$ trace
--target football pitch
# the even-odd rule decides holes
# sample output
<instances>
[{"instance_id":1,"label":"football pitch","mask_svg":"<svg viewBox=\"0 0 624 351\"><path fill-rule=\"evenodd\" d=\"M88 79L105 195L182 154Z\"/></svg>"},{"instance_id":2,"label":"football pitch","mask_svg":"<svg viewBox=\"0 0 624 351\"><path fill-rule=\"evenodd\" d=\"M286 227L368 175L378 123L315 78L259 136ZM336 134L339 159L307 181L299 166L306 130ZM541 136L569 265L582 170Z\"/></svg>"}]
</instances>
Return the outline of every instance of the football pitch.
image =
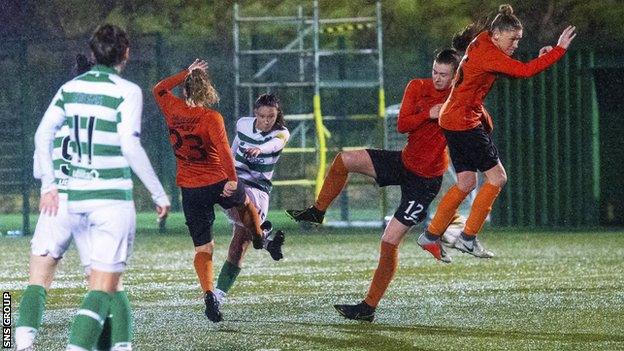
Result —
<instances>
[{"instance_id":1,"label":"football pitch","mask_svg":"<svg viewBox=\"0 0 624 351\"><path fill-rule=\"evenodd\" d=\"M203 316L203 303L192 263L192 245L180 214L175 214L168 220L168 234L157 233L153 214L140 214L133 258L124 279L134 310L135 350L615 350L624 350L624 232L531 232L486 230L482 236L484 244L498 255L493 260L481 260L452 251L454 262L448 265L436 262L416 245L415 229L400 249L400 264L396 277L377 310L375 323L344 320L331 306L335 303L357 303L364 297L378 257L380 229L302 229L278 213L272 213L276 228L286 228L285 261L273 262L266 251L248 253L244 268L222 308L225 320L218 324L211 323ZM48 297L43 326L37 342L38 350L63 350L72 317L86 290L76 251L72 248L64 260ZM13 324L16 320L20 295L27 282L28 237L4 237L0 238L1 288L12 293ZM216 225L215 278L225 258L231 229L220 215ZM19 221L19 217L3 216L0 231Z\"/></svg>"}]
</instances>

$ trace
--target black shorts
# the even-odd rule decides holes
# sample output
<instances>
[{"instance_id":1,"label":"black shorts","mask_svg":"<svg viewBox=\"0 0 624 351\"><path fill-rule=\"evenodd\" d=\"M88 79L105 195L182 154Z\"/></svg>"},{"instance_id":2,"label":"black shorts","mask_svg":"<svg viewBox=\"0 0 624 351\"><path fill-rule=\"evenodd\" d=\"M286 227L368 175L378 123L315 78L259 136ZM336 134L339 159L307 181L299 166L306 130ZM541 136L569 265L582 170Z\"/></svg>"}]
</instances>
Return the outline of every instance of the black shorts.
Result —
<instances>
[{"instance_id":1,"label":"black shorts","mask_svg":"<svg viewBox=\"0 0 624 351\"><path fill-rule=\"evenodd\" d=\"M473 129L465 131L455 131L443 130L445 137L446 137L451 159L456 172L457 173L468 171L474 172L479 171L484 172L492 168L498 164L499 160L499 156L498 151L491 138L482 125Z\"/></svg>"},{"instance_id":2,"label":"black shorts","mask_svg":"<svg viewBox=\"0 0 624 351\"><path fill-rule=\"evenodd\" d=\"M239 182L236 190L232 196L228 197L222 197L221 194L225 185L227 180L207 186L195 188L181 188L183 212L184 212L186 223L195 246L200 246L208 243L212 241L212 225L215 218L214 205L219 204L222 208L227 209L243 205L246 197L243 185Z\"/></svg>"},{"instance_id":3,"label":"black shorts","mask_svg":"<svg viewBox=\"0 0 624 351\"><path fill-rule=\"evenodd\" d=\"M401 157L401 151L393 151L373 149L367 149L377 176L376 181L380 187L391 185L399 185L401 189L401 198L399 206L393 215L398 221L407 226L411 226L420 222L426 218L428 207L439 191L441 186L442 177L427 178L416 175L404 167Z\"/></svg>"}]
</instances>

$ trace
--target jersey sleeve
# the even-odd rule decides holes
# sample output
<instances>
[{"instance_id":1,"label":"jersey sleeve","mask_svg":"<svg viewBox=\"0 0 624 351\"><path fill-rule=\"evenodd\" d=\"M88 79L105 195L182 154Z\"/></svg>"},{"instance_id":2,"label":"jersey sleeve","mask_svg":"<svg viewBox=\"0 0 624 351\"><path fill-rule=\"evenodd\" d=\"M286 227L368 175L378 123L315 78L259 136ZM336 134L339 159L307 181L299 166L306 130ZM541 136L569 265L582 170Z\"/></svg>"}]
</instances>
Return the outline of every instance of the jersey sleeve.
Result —
<instances>
[{"instance_id":1,"label":"jersey sleeve","mask_svg":"<svg viewBox=\"0 0 624 351\"><path fill-rule=\"evenodd\" d=\"M162 111L166 114L172 107L176 103L180 101L178 97L173 94L172 90L177 86L183 83L188 73L188 70L183 70L174 75L168 77L162 80L154 86L152 92L158 105Z\"/></svg>"},{"instance_id":2,"label":"jersey sleeve","mask_svg":"<svg viewBox=\"0 0 624 351\"><path fill-rule=\"evenodd\" d=\"M399 133L408 133L413 131L429 119L429 109L423 109L418 105L417 101L421 94L422 87L423 85L421 80L411 80L405 90L400 109L397 122L397 129Z\"/></svg>"},{"instance_id":3,"label":"jersey sleeve","mask_svg":"<svg viewBox=\"0 0 624 351\"><path fill-rule=\"evenodd\" d=\"M48 108L44 114L35 134L35 158L38 162L38 165L34 165L39 169L39 175L41 179L41 193L43 194L56 188L54 170L52 156L54 138L56 133L65 121L65 113L61 87L56 94Z\"/></svg>"},{"instance_id":4,"label":"jersey sleeve","mask_svg":"<svg viewBox=\"0 0 624 351\"><path fill-rule=\"evenodd\" d=\"M235 171L234 160L229 146L223 118L219 113L215 113L205 118L210 121L205 129L208 135L208 139L214 144L223 168L229 181L237 181L237 176Z\"/></svg>"},{"instance_id":5,"label":"jersey sleeve","mask_svg":"<svg viewBox=\"0 0 624 351\"><path fill-rule=\"evenodd\" d=\"M284 148L290 137L290 132L286 129L278 131L274 137L274 138L264 144L258 146L262 154L269 154L279 152Z\"/></svg>"},{"instance_id":6,"label":"jersey sleeve","mask_svg":"<svg viewBox=\"0 0 624 351\"><path fill-rule=\"evenodd\" d=\"M566 50L557 45L554 49L545 54L526 63L513 59L501 51L497 50L491 51L491 56L483 60L484 70L488 72L497 73L502 73L517 78L529 78L545 70L562 58L566 51Z\"/></svg>"},{"instance_id":7,"label":"jersey sleeve","mask_svg":"<svg viewBox=\"0 0 624 351\"><path fill-rule=\"evenodd\" d=\"M122 153L133 171L142 182L150 193L154 203L160 206L170 206L170 203L162 185L158 179L147 156L147 155L140 142L141 126L141 119L143 102L141 89L133 85L133 88L120 105L118 110L120 118L118 125L118 130Z\"/></svg>"}]
</instances>

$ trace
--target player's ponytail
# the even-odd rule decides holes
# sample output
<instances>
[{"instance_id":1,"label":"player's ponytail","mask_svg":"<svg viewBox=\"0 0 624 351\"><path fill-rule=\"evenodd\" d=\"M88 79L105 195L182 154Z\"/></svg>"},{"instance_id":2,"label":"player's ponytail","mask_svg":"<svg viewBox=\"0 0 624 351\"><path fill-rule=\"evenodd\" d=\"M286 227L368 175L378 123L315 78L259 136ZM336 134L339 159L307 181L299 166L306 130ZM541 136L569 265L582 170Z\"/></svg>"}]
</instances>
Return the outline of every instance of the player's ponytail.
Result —
<instances>
[{"instance_id":1,"label":"player's ponytail","mask_svg":"<svg viewBox=\"0 0 624 351\"><path fill-rule=\"evenodd\" d=\"M284 115L281 106L280 100L275 94L271 93L266 93L259 96L254 103L254 111L263 106L273 107L277 109L277 116L276 121L272 129L273 130L284 129L285 125Z\"/></svg>"},{"instance_id":2,"label":"player's ponytail","mask_svg":"<svg viewBox=\"0 0 624 351\"><path fill-rule=\"evenodd\" d=\"M184 82L184 88L186 93L187 99L196 105L205 107L209 107L217 104L220 100L219 94L214 87L212 82L207 72L200 69L194 69L186 78Z\"/></svg>"},{"instance_id":3,"label":"player's ponytail","mask_svg":"<svg viewBox=\"0 0 624 351\"><path fill-rule=\"evenodd\" d=\"M523 29L521 22L515 15L512 6L508 4L503 4L499 6L498 13L490 25L490 33L496 29L501 32L506 31L514 31Z\"/></svg>"},{"instance_id":4,"label":"player's ponytail","mask_svg":"<svg viewBox=\"0 0 624 351\"><path fill-rule=\"evenodd\" d=\"M489 21L487 17L478 20L466 26L462 31L455 34L452 39L452 46L460 55L465 52L468 46L477 35L485 30L488 26Z\"/></svg>"},{"instance_id":5,"label":"player's ponytail","mask_svg":"<svg viewBox=\"0 0 624 351\"><path fill-rule=\"evenodd\" d=\"M74 75L80 75L90 70L94 64L94 63L87 58L84 54L77 54L76 57L76 62L73 71L74 71Z\"/></svg>"}]
</instances>

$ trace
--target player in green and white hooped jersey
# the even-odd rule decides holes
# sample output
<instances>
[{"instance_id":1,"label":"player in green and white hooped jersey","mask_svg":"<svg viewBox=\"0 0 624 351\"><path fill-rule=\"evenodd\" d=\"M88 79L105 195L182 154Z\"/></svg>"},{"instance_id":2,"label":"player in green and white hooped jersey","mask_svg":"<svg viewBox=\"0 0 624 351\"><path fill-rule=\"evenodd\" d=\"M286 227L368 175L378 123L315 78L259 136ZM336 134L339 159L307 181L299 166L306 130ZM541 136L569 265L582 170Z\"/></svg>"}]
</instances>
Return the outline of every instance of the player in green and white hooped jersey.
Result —
<instances>
[{"instance_id":1,"label":"player in green and white hooped jersey","mask_svg":"<svg viewBox=\"0 0 624 351\"><path fill-rule=\"evenodd\" d=\"M89 279L89 290L72 324L67 350L92 350L101 332L104 322L110 311L112 297L117 290L119 281L132 249L134 237L136 215L132 198L131 170L139 177L151 194L161 220L167 215L170 203L140 143L140 125L142 109L142 92L138 86L118 76L129 56L129 42L126 33L117 26L104 25L99 27L90 39L90 47L97 63L90 71L63 85L58 92L43 118L35 136L37 156L41 162L42 176L41 212L55 214L58 208L58 192L53 182L53 166L50 156L50 148L56 129L66 121L70 128L73 146L68 187L68 206L70 214L79 220L85 221L89 228L91 273ZM114 350L130 350L132 345L126 343L122 345L113 345ZM113 323L122 322L114 316Z\"/></svg>"},{"instance_id":2,"label":"player in green and white hooped jersey","mask_svg":"<svg viewBox=\"0 0 624 351\"><path fill-rule=\"evenodd\" d=\"M65 123L56 134L53 145L52 156L57 187L59 194L59 209L56 216L41 214L39 218L31 244L31 254L29 268L29 282L20 300L19 316L15 331L16 350L32 350L35 337L42 323L44 309L47 292L53 280L58 263L68 248L72 239L78 248L79 256L87 277L90 272L89 250L90 246L86 232L89 229L82 226L72 229L71 218L67 210L67 184L70 172L70 166L71 158L69 129ZM110 349L111 341L131 341L132 330L128 328L116 328L101 335L98 345L100 350ZM118 291L113 297L111 304L112 313L121 318L130 315L131 311L127 296L120 283ZM80 75L91 69L93 65L84 55L80 54L76 57L75 75ZM40 163L35 155L33 168L34 178L41 179ZM105 329L111 329L110 317L106 319Z\"/></svg>"},{"instance_id":3,"label":"player in green and white hooped jersey","mask_svg":"<svg viewBox=\"0 0 624 351\"><path fill-rule=\"evenodd\" d=\"M284 119L279 99L273 94L263 94L256 101L254 105L254 117L245 117L237 120L236 133L232 146L238 180L244 184L245 191L248 197L254 204L258 211L261 222L265 222L268 210L270 193L272 185L271 181L273 176L275 166L290 136L288 129L284 126ZM233 236L229 247L228 256L219 274L215 294L220 302L233 285L241 269L243 258L251 241L251 233L242 223L236 210L231 208L227 214L234 223ZM281 246L283 242L283 232L279 231L265 239L265 247L270 253L274 260L282 259Z\"/></svg>"}]
</instances>

